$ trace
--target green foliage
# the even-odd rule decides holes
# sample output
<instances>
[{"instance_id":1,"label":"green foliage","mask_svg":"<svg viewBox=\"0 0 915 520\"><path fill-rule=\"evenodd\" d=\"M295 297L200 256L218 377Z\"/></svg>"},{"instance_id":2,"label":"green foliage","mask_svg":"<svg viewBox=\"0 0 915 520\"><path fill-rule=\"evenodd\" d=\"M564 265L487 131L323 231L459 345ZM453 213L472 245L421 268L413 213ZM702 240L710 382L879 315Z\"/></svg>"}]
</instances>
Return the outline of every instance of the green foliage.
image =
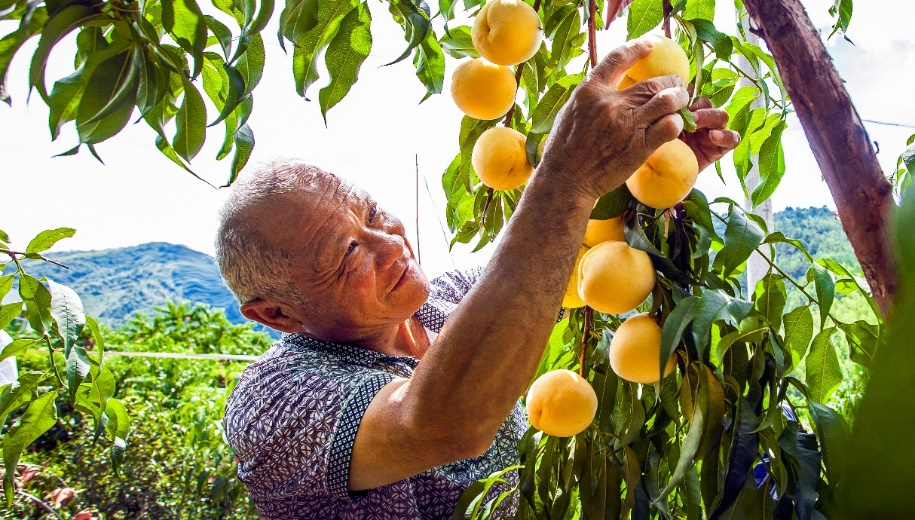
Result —
<instances>
[{"instance_id":1,"label":"green foliage","mask_svg":"<svg viewBox=\"0 0 915 520\"><path fill-rule=\"evenodd\" d=\"M915 401L911 398L915 390L915 380L911 375L911 338L915 331L915 323L911 318L915 313L915 266L910 260L915 252L911 238L915 230L915 192L909 191L893 219L894 251L899 266L900 290L892 312L890 337L885 347L877 354L877 363L861 403L857 423L849 444L847 467L855 469L847 474L847 485L842 488L840 498L848 518L861 518L867 516L878 518L904 518L915 506L915 498L908 490L907 484L915 475L915 450L911 438L911 418L915 410Z\"/></svg>"},{"instance_id":2,"label":"green foliage","mask_svg":"<svg viewBox=\"0 0 915 520\"><path fill-rule=\"evenodd\" d=\"M46 496L53 488L73 487L78 493L58 510L63 514L88 509L111 518L129 518L144 514L157 518L257 518L243 485L237 480L233 453L223 440L222 420L226 400L245 363L187 359L107 357L106 364L112 385L117 381L117 398L106 401L107 427L114 437L130 445L125 453L112 450L108 457L118 456L120 479L110 472L105 453L95 444L96 427L75 412L63 397L56 398L59 415L47 435L51 436L34 444L30 453L24 454L17 485L33 496ZM129 352L212 353L259 354L269 347L271 340L265 334L253 331L250 325L230 324L223 312L199 305L169 303L148 316L138 314L120 329L105 331L106 349ZM39 507L19 494L10 512L20 517L39 513ZM48 363L40 352L29 352L19 360L25 371ZM30 468L40 472L26 479ZM131 415L129 434L125 418Z\"/></svg>"}]
</instances>

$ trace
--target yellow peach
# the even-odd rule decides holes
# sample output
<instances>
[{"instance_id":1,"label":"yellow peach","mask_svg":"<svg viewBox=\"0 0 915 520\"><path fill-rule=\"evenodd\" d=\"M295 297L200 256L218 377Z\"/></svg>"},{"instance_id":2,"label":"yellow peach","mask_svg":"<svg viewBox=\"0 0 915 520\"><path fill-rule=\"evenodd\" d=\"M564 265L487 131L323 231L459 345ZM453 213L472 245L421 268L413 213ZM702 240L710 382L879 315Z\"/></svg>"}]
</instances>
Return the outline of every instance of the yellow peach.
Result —
<instances>
[{"instance_id":1,"label":"yellow peach","mask_svg":"<svg viewBox=\"0 0 915 520\"><path fill-rule=\"evenodd\" d=\"M644 384L651 384L660 380L660 349L662 329L654 319L645 312L628 318L615 332L610 344L608 353L611 366L616 374L627 381ZM676 355L672 354L668 360L664 370L664 377L670 374L676 366Z\"/></svg>"},{"instance_id":2,"label":"yellow peach","mask_svg":"<svg viewBox=\"0 0 915 520\"><path fill-rule=\"evenodd\" d=\"M513 129L505 127L496 127L487 130L480 135L473 147L471 158L472 165L480 180L487 186L497 190L509 190L519 187L525 183L533 172L533 166L528 162L525 146L526 139L524 135Z\"/></svg>"},{"instance_id":3,"label":"yellow peach","mask_svg":"<svg viewBox=\"0 0 915 520\"><path fill-rule=\"evenodd\" d=\"M558 437L569 437L584 431L591 423L596 413L598 403L596 394L588 381L573 371L561 369L548 372L539 377L530 387L526 401L526 407L531 425L547 434Z\"/></svg>"},{"instance_id":4,"label":"yellow peach","mask_svg":"<svg viewBox=\"0 0 915 520\"><path fill-rule=\"evenodd\" d=\"M491 120L504 116L514 104L517 85L513 72L509 67L497 65L482 59L464 60L455 70L452 76L451 89L451 95L457 107L470 117L483 120Z\"/></svg>"},{"instance_id":5,"label":"yellow peach","mask_svg":"<svg viewBox=\"0 0 915 520\"><path fill-rule=\"evenodd\" d=\"M650 258L646 252L630 247L626 242L606 241L592 248L584 255L579 265L579 282L578 293L587 305L601 312L615 314L623 313L633 310L645 300L652 291L656 282L656 274Z\"/></svg>"},{"instance_id":6,"label":"yellow peach","mask_svg":"<svg viewBox=\"0 0 915 520\"><path fill-rule=\"evenodd\" d=\"M589 219L584 237L584 245L590 248L606 241L625 241L624 228L622 217L613 218L604 220Z\"/></svg>"},{"instance_id":7,"label":"yellow peach","mask_svg":"<svg viewBox=\"0 0 915 520\"><path fill-rule=\"evenodd\" d=\"M489 0L476 16L471 32L472 43L481 56L494 63L501 65L515 65L530 59L537 51L540 45L542 36L540 19L536 11L522 0Z\"/></svg>"},{"instance_id":8,"label":"yellow peach","mask_svg":"<svg viewBox=\"0 0 915 520\"><path fill-rule=\"evenodd\" d=\"M662 144L626 182L628 189L637 200L647 206L658 209L668 208L682 201L690 192L695 184L699 169L697 158L688 145L679 139Z\"/></svg>"}]
</instances>

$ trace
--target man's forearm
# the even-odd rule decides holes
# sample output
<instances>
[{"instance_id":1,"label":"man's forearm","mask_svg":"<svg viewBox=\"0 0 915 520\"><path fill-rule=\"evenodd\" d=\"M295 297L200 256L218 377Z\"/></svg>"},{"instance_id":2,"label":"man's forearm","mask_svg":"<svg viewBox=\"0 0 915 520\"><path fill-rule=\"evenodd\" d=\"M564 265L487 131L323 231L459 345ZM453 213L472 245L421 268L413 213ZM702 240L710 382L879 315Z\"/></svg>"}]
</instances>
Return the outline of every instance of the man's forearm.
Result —
<instances>
[{"instance_id":1,"label":"man's forearm","mask_svg":"<svg viewBox=\"0 0 915 520\"><path fill-rule=\"evenodd\" d=\"M435 408L440 420L447 423L447 415L459 424L472 417L483 433L491 437L527 387L536 370L553 325L579 249L594 200L582 191L557 183L551 172L539 171L530 182L488 267L472 291L466 296L418 367L410 386L423 398L415 403L417 413L423 415Z\"/></svg>"}]
</instances>

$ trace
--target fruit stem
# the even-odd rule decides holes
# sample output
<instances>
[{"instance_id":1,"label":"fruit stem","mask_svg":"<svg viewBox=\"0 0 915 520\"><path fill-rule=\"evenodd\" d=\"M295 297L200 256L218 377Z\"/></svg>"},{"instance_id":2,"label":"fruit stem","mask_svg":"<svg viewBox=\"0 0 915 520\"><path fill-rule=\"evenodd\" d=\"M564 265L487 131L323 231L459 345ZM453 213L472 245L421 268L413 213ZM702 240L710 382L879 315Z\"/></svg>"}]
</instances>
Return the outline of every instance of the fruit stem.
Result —
<instances>
[{"instance_id":1,"label":"fruit stem","mask_svg":"<svg viewBox=\"0 0 915 520\"><path fill-rule=\"evenodd\" d=\"M590 67L593 68L597 66L598 60L596 41L596 0L589 0L588 3L589 8L588 27L588 44L590 63Z\"/></svg>"},{"instance_id":2,"label":"fruit stem","mask_svg":"<svg viewBox=\"0 0 915 520\"><path fill-rule=\"evenodd\" d=\"M503 120L503 126L511 128L511 122L515 108L516 104L513 103L509 110L506 114ZM520 81L522 76L524 63L521 63L516 66L515 76L516 92L519 87L520 89Z\"/></svg>"},{"instance_id":3,"label":"fruit stem","mask_svg":"<svg viewBox=\"0 0 915 520\"><path fill-rule=\"evenodd\" d=\"M664 0L663 3L663 26L664 34L667 38L671 38L671 30L670 19L672 11L672 6L670 0Z\"/></svg>"},{"instance_id":4,"label":"fruit stem","mask_svg":"<svg viewBox=\"0 0 915 520\"><path fill-rule=\"evenodd\" d=\"M579 374L583 378L587 378L585 371L585 366L587 346L588 340L593 330L593 315L592 317L593 309L589 306L584 306L584 319L582 335Z\"/></svg>"}]
</instances>

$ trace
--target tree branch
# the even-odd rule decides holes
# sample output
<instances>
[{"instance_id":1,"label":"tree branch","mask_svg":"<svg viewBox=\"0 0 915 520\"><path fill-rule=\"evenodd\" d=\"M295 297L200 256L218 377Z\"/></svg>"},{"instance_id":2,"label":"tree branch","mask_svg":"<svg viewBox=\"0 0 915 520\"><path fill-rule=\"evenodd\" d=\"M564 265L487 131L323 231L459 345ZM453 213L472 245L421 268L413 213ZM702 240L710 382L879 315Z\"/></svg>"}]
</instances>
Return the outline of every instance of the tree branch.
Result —
<instances>
[{"instance_id":1,"label":"tree branch","mask_svg":"<svg viewBox=\"0 0 915 520\"><path fill-rule=\"evenodd\" d=\"M862 122L823 44L819 34L798 0L745 0L744 4L776 61L786 89L793 102L813 152L835 201L842 224L884 318L888 317L898 281L896 269L890 252L887 214L893 205L891 185L884 176Z\"/></svg>"}]
</instances>

